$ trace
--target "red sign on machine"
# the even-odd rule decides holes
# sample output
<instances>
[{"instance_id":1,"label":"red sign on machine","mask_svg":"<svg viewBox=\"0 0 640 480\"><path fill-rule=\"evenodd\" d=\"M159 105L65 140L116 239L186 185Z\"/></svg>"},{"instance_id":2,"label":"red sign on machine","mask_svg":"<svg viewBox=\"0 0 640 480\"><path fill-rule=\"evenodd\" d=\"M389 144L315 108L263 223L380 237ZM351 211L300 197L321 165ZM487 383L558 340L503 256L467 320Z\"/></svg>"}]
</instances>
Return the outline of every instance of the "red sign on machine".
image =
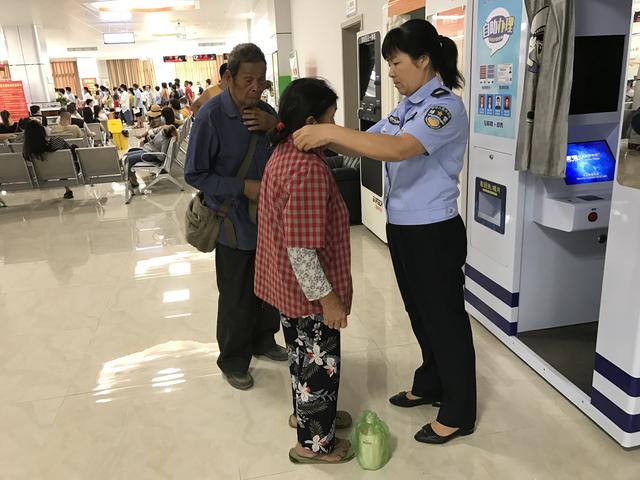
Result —
<instances>
[{"instance_id":1,"label":"red sign on machine","mask_svg":"<svg viewBox=\"0 0 640 480\"><path fill-rule=\"evenodd\" d=\"M19 119L28 116L28 110L22 81L0 81L0 110L6 110L10 112L13 119Z\"/></svg>"}]
</instances>

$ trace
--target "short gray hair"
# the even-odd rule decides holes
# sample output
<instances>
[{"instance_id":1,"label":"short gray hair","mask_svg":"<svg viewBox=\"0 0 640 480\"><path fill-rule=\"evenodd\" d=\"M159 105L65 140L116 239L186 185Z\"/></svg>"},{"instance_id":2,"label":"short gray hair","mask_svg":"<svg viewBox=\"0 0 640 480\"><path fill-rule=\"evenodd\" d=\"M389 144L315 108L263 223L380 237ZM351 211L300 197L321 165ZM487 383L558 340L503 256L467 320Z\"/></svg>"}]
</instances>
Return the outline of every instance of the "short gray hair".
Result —
<instances>
[{"instance_id":1,"label":"short gray hair","mask_svg":"<svg viewBox=\"0 0 640 480\"><path fill-rule=\"evenodd\" d=\"M266 65L266 60L264 54L258 46L252 43L244 43L235 46L229 56L228 65L228 69L231 73L232 77L236 77L243 63L257 63L262 62Z\"/></svg>"}]
</instances>

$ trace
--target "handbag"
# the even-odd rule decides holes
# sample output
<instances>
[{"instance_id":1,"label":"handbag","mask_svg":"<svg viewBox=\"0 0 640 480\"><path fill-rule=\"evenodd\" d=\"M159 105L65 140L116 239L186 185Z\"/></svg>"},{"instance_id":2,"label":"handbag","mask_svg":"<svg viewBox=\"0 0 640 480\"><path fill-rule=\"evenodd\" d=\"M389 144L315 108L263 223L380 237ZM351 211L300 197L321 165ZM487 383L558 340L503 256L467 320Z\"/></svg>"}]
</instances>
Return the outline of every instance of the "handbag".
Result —
<instances>
[{"instance_id":1,"label":"handbag","mask_svg":"<svg viewBox=\"0 0 640 480\"><path fill-rule=\"evenodd\" d=\"M233 198L227 198L218 210L213 210L204 205L204 192L198 192L189 203L185 216L185 235L187 242L200 251L206 253L212 252L216 248L221 226L224 225L227 239L233 249L237 246L237 239L234 226L227 215L233 201ZM236 176L239 179L244 180L254 157L258 139L258 135L252 135L247 152Z\"/></svg>"}]
</instances>

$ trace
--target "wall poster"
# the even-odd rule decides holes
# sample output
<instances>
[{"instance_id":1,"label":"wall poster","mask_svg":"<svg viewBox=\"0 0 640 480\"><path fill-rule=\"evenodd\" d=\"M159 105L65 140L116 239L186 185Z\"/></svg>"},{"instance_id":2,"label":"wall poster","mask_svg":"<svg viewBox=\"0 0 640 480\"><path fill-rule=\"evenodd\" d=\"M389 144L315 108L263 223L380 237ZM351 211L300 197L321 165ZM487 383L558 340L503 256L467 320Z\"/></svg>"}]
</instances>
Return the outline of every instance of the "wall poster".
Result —
<instances>
[{"instance_id":1,"label":"wall poster","mask_svg":"<svg viewBox=\"0 0 640 480\"><path fill-rule=\"evenodd\" d=\"M479 87L479 92L474 100L476 111L474 126L475 133L513 139L515 135L518 118L512 113L518 99L518 74L522 16L523 12L521 0L484 0L479 3L476 30L476 65L472 74Z\"/></svg>"}]
</instances>

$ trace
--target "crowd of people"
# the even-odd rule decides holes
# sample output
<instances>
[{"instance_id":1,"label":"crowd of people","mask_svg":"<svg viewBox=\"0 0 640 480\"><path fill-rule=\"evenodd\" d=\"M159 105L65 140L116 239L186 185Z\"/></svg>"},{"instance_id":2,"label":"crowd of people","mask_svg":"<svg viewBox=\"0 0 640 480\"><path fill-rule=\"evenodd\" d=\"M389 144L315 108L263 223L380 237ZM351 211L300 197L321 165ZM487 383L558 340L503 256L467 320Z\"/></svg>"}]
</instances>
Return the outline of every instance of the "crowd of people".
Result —
<instances>
[{"instance_id":1,"label":"crowd of people","mask_svg":"<svg viewBox=\"0 0 640 480\"><path fill-rule=\"evenodd\" d=\"M130 187L135 191L139 186L132 168L144 158L145 162L161 162L160 158L152 154L165 151L171 138L177 136L177 130L189 116L196 112L205 101L226 89L227 67L226 63L219 68L220 81L214 85L209 78L205 80L206 89L188 80L182 82L177 78L172 82L164 83L152 89L151 85L140 85L135 83L130 87L124 84L112 89L96 84L93 94L89 87L84 87L82 97L75 95L71 87L59 88L57 99L62 105L55 120L42 114L40 106L36 105L30 107L29 115L14 122L9 111L0 111L0 141L10 140L23 143L23 155L28 161L42 160L45 153L63 149L70 149L74 152L79 145L69 139L81 139L84 146L97 135L87 125L98 124L105 138L110 138L109 120L116 120L116 124L122 121L121 130L127 138L133 133L139 141L138 146L128 149L126 157L127 161ZM66 186L64 198L73 199L73 192Z\"/></svg>"}]
</instances>

